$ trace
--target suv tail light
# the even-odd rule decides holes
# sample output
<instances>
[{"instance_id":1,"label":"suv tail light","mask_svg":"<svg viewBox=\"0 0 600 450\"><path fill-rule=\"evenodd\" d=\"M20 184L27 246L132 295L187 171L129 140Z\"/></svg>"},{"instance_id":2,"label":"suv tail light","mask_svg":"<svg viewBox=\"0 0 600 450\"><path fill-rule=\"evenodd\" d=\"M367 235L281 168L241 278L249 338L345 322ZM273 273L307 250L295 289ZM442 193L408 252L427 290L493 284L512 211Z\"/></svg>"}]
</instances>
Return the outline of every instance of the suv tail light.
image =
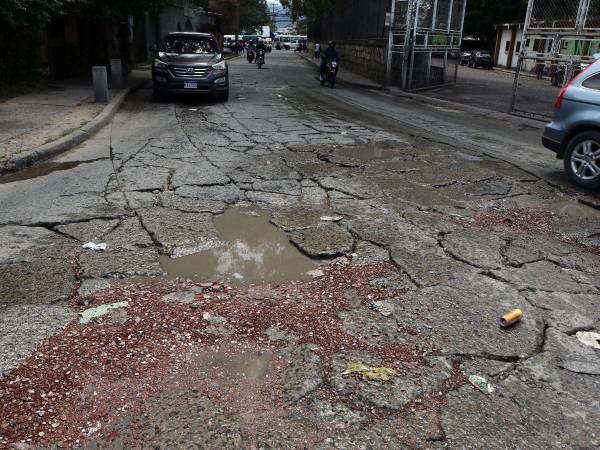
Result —
<instances>
[{"instance_id":1,"label":"suv tail light","mask_svg":"<svg viewBox=\"0 0 600 450\"><path fill-rule=\"evenodd\" d=\"M560 109L561 108L563 99L569 87L581 76L589 69L591 68L593 64L590 64L582 71L571 79L561 90L558 97L557 98L555 103L555 107L556 109Z\"/></svg>"}]
</instances>

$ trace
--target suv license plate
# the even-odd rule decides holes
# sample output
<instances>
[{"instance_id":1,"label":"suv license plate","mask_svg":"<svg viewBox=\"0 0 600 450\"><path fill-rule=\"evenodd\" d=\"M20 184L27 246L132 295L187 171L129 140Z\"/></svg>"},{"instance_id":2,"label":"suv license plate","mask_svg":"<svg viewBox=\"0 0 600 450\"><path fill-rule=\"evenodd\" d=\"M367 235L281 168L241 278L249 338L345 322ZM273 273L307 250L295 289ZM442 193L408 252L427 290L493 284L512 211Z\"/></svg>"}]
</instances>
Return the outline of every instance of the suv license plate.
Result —
<instances>
[{"instance_id":1,"label":"suv license plate","mask_svg":"<svg viewBox=\"0 0 600 450\"><path fill-rule=\"evenodd\" d=\"M184 81L184 88L187 89L197 89L197 82L195 81Z\"/></svg>"}]
</instances>

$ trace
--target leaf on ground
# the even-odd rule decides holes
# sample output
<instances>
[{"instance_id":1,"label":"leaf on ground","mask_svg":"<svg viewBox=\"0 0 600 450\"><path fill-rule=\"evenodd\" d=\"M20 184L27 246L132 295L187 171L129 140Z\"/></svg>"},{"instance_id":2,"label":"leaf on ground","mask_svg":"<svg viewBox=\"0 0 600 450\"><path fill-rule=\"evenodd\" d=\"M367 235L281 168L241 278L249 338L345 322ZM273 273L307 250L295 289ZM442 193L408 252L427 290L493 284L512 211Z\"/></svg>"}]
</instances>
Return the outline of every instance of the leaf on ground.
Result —
<instances>
[{"instance_id":1,"label":"leaf on ground","mask_svg":"<svg viewBox=\"0 0 600 450\"><path fill-rule=\"evenodd\" d=\"M368 380L383 381L389 381L398 375L397 371L395 369L384 367L376 367L370 366L360 362L349 362L346 369L341 375L347 375L355 373L360 375L363 378Z\"/></svg>"}]
</instances>

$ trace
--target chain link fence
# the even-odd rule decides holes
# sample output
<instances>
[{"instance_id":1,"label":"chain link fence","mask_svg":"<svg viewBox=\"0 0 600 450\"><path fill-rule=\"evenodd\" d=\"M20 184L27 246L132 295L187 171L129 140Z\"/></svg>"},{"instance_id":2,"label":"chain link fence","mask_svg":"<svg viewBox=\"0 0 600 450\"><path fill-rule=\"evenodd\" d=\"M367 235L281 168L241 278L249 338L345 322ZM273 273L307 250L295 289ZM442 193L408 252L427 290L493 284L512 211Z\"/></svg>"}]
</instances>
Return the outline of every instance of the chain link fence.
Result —
<instances>
[{"instance_id":1,"label":"chain link fence","mask_svg":"<svg viewBox=\"0 0 600 450\"><path fill-rule=\"evenodd\" d=\"M456 81L456 71L462 38L466 0L397 0L396 9L392 28L393 42L391 47L394 61L395 73L400 72L400 80L395 76L397 82L403 89L411 91L440 85L450 81Z\"/></svg>"},{"instance_id":2,"label":"chain link fence","mask_svg":"<svg viewBox=\"0 0 600 450\"><path fill-rule=\"evenodd\" d=\"M600 0L529 0L522 40L522 45L517 66L513 88L512 113L545 120L552 116L552 105L559 90L586 67L595 60L594 55L600 52ZM533 91L544 85L555 88L545 91L548 96L546 108L532 110L530 99ZM523 78L532 75L539 80L537 84Z\"/></svg>"}]
</instances>

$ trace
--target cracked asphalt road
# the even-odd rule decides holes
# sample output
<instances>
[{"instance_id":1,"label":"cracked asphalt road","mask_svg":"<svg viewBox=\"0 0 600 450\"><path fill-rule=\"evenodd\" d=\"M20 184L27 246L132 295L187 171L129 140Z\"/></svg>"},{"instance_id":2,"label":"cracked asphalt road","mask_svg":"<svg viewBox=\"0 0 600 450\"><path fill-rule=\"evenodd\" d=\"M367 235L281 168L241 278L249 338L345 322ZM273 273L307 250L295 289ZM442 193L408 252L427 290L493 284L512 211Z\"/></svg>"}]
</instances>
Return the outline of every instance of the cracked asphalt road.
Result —
<instances>
[{"instance_id":1,"label":"cracked asphalt road","mask_svg":"<svg viewBox=\"0 0 600 450\"><path fill-rule=\"evenodd\" d=\"M273 53L261 72L241 59L231 61L232 100L225 104L188 98L153 104L149 88L135 94L108 129L43 169L22 174L0 185L0 448L72 448L313 448L317 449L462 448L594 448L600 446L600 350L580 342L581 332L600 331L600 212L584 204L597 204L597 194L566 189L556 174L557 163L533 143L535 133L486 117L469 119L369 92L340 87L334 91L318 89L312 69L291 53ZM285 236L293 245L259 243L251 250L243 238L232 238L237 257L278 268L301 252L310 264L298 263L297 281L264 282L233 271L232 253L219 254L220 277L182 279L166 272L161 258L187 258L223 248L225 237L217 219L226 211L271 219L254 225ZM353 361L396 370L390 381L379 381L344 372ZM85 308L126 301L128 305L81 325L77 317ZM523 309L524 319L511 329L500 328L499 317L514 308ZM485 377L494 389L487 395L468 383L470 374ZM89 241L107 243L106 253L81 248ZM313 280L302 271L320 266Z\"/></svg>"}]
</instances>

